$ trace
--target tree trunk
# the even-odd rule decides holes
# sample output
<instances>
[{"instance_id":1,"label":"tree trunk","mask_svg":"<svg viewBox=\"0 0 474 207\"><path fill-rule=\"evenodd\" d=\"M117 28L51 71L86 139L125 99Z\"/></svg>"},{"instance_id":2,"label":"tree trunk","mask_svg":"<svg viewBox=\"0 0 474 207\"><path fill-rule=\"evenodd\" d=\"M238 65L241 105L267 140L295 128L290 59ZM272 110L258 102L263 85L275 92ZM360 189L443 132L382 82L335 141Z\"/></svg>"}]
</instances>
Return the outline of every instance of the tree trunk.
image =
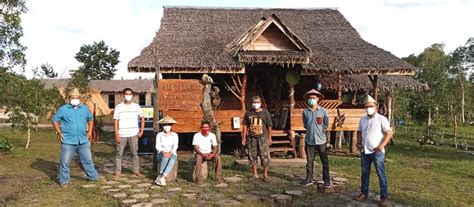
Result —
<instances>
[{"instance_id":1,"label":"tree trunk","mask_svg":"<svg viewBox=\"0 0 474 207\"><path fill-rule=\"evenodd\" d=\"M204 116L204 120L206 120L210 122L211 123L212 131L215 133L218 144L218 152L220 155L221 149L221 133L218 122L216 121L214 113L212 106L211 95L210 95L212 87L212 82L205 82L203 81L204 86L202 95L203 99L201 104L201 108L203 112ZM208 76L205 74L202 79L204 80L209 79L210 79L210 77L204 78L204 76Z\"/></svg>"},{"instance_id":2,"label":"tree trunk","mask_svg":"<svg viewBox=\"0 0 474 207\"><path fill-rule=\"evenodd\" d=\"M431 126L432 124L432 116L431 118L432 115L431 110L431 106L428 111L428 126Z\"/></svg>"},{"instance_id":3,"label":"tree trunk","mask_svg":"<svg viewBox=\"0 0 474 207\"><path fill-rule=\"evenodd\" d=\"M25 148L26 149L28 149L30 143L31 135L31 127L28 123L27 134L27 142Z\"/></svg>"},{"instance_id":4,"label":"tree trunk","mask_svg":"<svg viewBox=\"0 0 474 207\"><path fill-rule=\"evenodd\" d=\"M464 81L462 79L465 77L461 75L460 77L461 99L461 115L460 119L461 123L465 123L465 94Z\"/></svg>"}]
</instances>

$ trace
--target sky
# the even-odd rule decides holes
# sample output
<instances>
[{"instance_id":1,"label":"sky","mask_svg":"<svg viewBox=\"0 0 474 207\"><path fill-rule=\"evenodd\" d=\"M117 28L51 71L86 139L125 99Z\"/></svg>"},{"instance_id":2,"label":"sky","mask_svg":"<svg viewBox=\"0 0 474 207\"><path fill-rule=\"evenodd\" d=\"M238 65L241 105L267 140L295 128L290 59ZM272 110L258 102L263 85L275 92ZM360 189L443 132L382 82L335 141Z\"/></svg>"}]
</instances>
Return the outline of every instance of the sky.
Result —
<instances>
[{"instance_id":1,"label":"sky","mask_svg":"<svg viewBox=\"0 0 474 207\"><path fill-rule=\"evenodd\" d=\"M152 74L127 72L127 65L130 60L139 54L142 49L150 43L159 28L164 6L235 7L290 8L337 8L359 33L364 40L390 52L399 57L403 57L413 54L418 54L434 43L444 43L447 53L464 44L470 37L474 37L474 29L472 22L474 18L474 0L294 0L154 0L83 0L79 1L67 0L26 0L28 12L22 16L24 35L22 42L27 48L26 53L27 62L26 75L32 77L31 69L37 67L46 62L53 66L61 78L67 78L70 70L76 69L80 64L73 58L82 45L104 40L106 44L120 52L120 62L117 66L116 79L153 78Z\"/></svg>"}]
</instances>

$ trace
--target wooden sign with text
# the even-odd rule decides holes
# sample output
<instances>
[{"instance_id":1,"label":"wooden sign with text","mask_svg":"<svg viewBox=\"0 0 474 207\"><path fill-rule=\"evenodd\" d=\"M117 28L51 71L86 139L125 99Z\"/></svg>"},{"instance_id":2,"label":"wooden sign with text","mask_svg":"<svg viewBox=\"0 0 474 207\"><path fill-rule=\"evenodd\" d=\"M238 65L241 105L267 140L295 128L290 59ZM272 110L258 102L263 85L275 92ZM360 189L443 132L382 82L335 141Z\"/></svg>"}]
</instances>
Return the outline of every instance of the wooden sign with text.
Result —
<instances>
[{"instance_id":1,"label":"wooden sign with text","mask_svg":"<svg viewBox=\"0 0 474 207\"><path fill-rule=\"evenodd\" d=\"M202 100L202 91L203 87L199 80L195 80L167 79L160 79L159 82L159 91L158 96L159 100L160 110L166 111L171 110L194 111L201 111L200 105Z\"/></svg>"}]
</instances>

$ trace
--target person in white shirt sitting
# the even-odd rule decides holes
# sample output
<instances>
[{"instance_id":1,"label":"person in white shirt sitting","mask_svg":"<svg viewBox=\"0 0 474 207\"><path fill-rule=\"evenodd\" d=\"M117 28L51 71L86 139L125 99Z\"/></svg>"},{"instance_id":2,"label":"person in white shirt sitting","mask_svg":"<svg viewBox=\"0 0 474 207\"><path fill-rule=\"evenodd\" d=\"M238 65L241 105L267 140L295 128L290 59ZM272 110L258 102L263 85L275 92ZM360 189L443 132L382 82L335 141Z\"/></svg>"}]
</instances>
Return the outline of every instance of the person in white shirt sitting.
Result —
<instances>
[{"instance_id":1,"label":"person in white shirt sitting","mask_svg":"<svg viewBox=\"0 0 474 207\"><path fill-rule=\"evenodd\" d=\"M201 124L201 132L196 133L193 138L192 145L194 146L195 156L195 171L196 181L198 185L203 185L202 175L201 177L202 169L202 163L205 161L215 161L215 165L216 181L218 184L223 183L222 177L221 173L222 169L221 157L217 151L217 142L215 133L210 132L211 128L209 121L204 120Z\"/></svg>"},{"instance_id":2,"label":"person in white shirt sitting","mask_svg":"<svg viewBox=\"0 0 474 207\"><path fill-rule=\"evenodd\" d=\"M163 127L163 131L158 133L156 137L156 144L157 156L158 168L157 177L154 183L158 185L165 186L166 184L166 178L173 168L174 165L177 160L177 152L179 140L177 133L171 131L172 125L178 123L169 116L166 116L157 122Z\"/></svg>"}]
</instances>

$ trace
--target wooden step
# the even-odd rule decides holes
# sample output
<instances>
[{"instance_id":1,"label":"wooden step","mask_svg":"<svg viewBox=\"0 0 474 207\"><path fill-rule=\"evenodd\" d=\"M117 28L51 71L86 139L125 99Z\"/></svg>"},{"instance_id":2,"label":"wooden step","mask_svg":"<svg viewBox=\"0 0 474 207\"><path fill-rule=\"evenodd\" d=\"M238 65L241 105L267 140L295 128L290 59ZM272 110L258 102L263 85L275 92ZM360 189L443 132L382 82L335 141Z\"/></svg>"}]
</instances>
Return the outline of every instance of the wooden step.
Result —
<instances>
[{"instance_id":1,"label":"wooden step","mask_svg":"<svg viewBox=\"0 0 474 207\"><path fill-rule=\"evenodd\" d=\"M272 140L272 145L277 144L291 144L291 141L289 140Z\"/></svg>"},{"instance_id":2,"label":"wooden step","mask_svg":"<svg viewBox=\"0 0 474 207\"><path fill-rule=\"evenodd\" d=\"M283 130L272 130L272 137L288 137L288 135L287 131Z\"/></svg>"},{"instance_id":3,"label":"wooden step","mask_svg":"<svg viewBox=\"0 0 474 207\"><path fill-rule=\"evenodd\" d=\"M270 152L284 152L293 151L293 148L289 147L270 147Z\"/></svg>"}]
</instances>

